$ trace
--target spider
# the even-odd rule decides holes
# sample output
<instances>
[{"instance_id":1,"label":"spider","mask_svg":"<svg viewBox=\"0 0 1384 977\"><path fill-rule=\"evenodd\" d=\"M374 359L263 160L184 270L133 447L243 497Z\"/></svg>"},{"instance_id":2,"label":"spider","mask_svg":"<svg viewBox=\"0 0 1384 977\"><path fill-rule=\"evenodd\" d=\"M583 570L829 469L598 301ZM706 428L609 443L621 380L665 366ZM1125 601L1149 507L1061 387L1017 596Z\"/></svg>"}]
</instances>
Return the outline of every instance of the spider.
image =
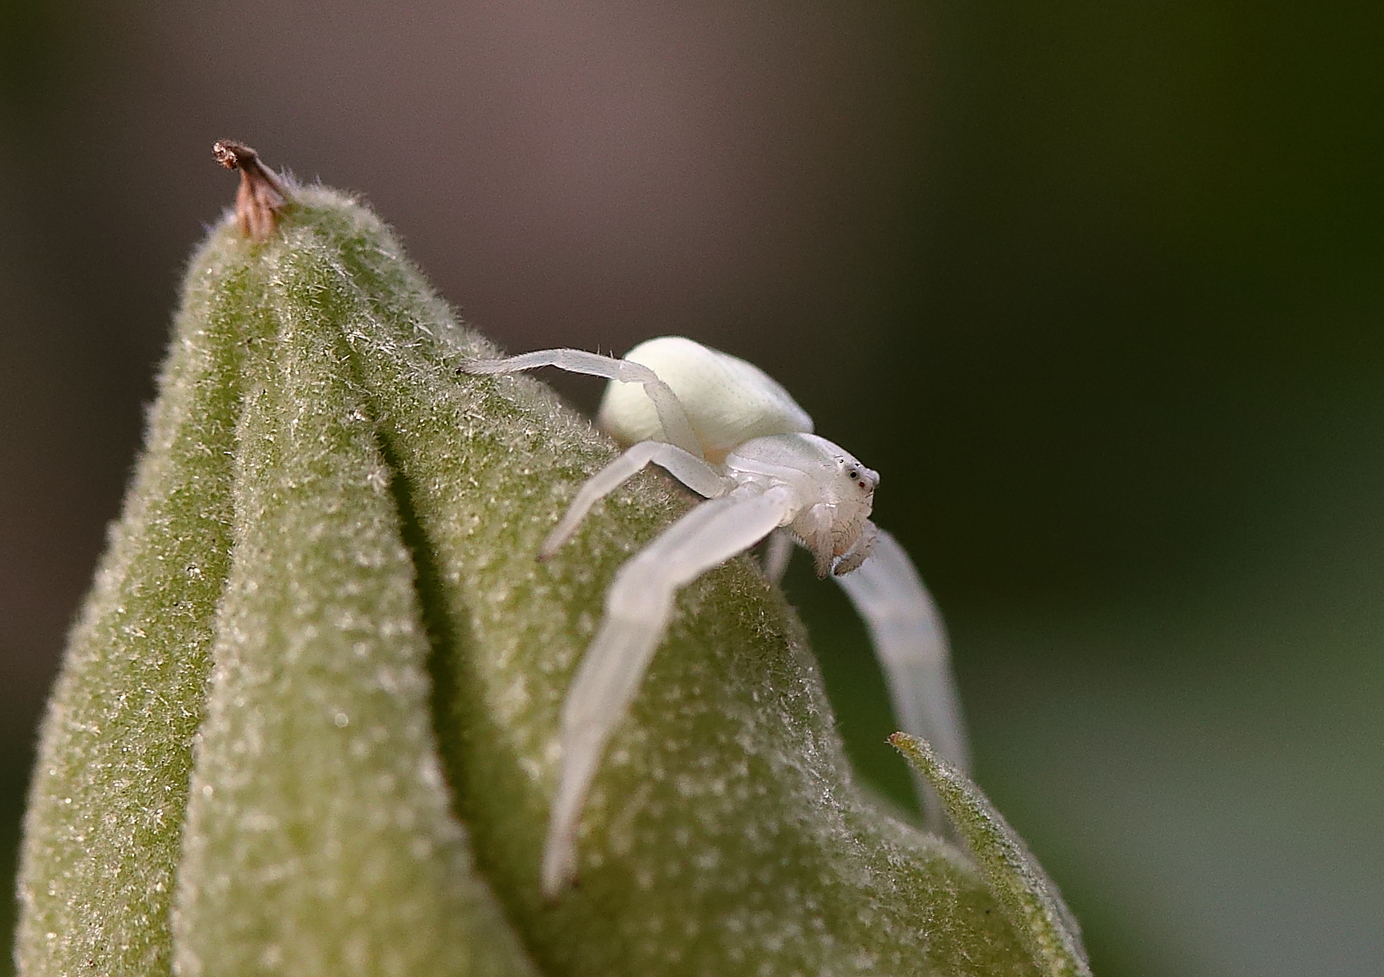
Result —
<instances>
[{"instance_id":1,"label":"spider","mask_svg":"<svg viewBox=\"0 0 1384 977\"><path fill-rule=\"evenodd\" d=\"M866 624L886 678L894 710L905 731L923 737L959 768L967 767L967 749L940 616L903 547L869 520L879 476L842 448L814 434L812 419L775 380L748 362L681 337L659 337L640 344L621 359L573 349L542 350L506 358L468 360L457 372L476 375L506 374L548 366L609 379L597 423L627 449L581 486L567 512L540 546L539 559L549 558L571 537L593 505L652 462L705 499L620 567L606 594L604 616L568 690L562 707L558 783L548 825L540 877L544 894L552 899L575 877L577 829L584 804L608 740L626 712L671 619L676 591L712 568L768 538L763 567L770 580L780 580L797 542L813 554L817 576L837 579ZM945 832L947 823L935 796L919 779L919 795L929 827Z\"/></svg>"}]
</instances>

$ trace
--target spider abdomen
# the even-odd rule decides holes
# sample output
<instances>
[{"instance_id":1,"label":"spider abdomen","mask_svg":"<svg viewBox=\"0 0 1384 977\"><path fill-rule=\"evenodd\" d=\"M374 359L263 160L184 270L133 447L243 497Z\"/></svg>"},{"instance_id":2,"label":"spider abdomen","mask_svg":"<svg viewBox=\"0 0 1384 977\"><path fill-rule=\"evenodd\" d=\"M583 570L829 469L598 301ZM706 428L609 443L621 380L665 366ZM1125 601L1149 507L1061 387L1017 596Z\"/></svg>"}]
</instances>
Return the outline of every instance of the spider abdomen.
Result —
<instances>
[{"instance_id":1,"label":"spider abdomen","mask_svg":"<svg viewBox=\"0 0 1384 977\"><path fill-rule=\"evenodd\" d=\"M628 352L624 359L649 367L672 389L683 406L708 462L720 463L731 450L752 439L779 434L813 432L813 420L778 383L753 364L682 337L670 336L647 340ZM638 384L612 382L606 389L597 417L599 425L624 445L647 440L666 440L658 414L651 400Z\"/></svg>"}]
</instances>

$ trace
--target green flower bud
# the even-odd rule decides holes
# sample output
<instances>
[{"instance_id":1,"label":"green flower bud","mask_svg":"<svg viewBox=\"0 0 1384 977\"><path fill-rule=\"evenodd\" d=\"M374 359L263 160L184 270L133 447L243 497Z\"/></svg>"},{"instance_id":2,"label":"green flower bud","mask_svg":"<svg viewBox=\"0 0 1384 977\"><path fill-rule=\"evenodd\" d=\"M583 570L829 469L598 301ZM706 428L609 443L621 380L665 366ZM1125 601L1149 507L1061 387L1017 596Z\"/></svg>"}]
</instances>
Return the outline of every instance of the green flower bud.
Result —
<instances>
[{"instance_id":1,"label":"green flower bud","mask_svg":"<svg viewBox=\"0 0 1384 977\"><path fill-rule=\"evenodd\" d=\"M998 864L962 826L973 856L894 819L855 786L801 626L779 592L742 556L691 585L630 714L614 737L581 822L578 885L553 904L541 900L538 875L562 696L601 615L603 590L618 565L690 504L662 475L647 471L599 507L555 560L539 565L535 552L578 485L610 457L611 443L532 379L458 377L461 360L496 353L437 298L385 226L362 204L326 189L259 184L242 157L250 188L193 257L137 474L77 625L44 724L24 839L17 957L22 975L573 975L984 974L1085 973L1066 911L1043 916L1054 937L1037 941L1028 904L1012 895L1019 863Z\"/></svg>"}]
</instances>

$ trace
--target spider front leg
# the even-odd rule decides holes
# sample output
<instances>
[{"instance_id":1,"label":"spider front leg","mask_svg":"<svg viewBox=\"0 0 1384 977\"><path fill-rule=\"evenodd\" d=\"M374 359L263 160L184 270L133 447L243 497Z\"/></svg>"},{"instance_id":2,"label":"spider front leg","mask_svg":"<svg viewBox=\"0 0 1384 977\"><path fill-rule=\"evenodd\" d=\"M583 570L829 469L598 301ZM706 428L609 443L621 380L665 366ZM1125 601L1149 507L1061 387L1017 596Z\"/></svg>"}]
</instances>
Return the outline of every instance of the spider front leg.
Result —
<instances>
[{"instance_id":1,"label":"spider front leg","mask_svg":"<svg viewBox=\"0 0 1384 977\"><path fill-rule=\"evenodd\" d=\"M959 697L949 659L948 642L941 615L905 550L890 533L879 530L869 557L856 571L836 577L869 629L877 658L884 672L894 712L905 732L926 739L942 757L964 772L969 766L969 755ZM939 833L948 830L948 821L934 792L920 778L914 777L928 826Z\"/></svg>"},{"instance_id":2,"label":"spider front leg","mask_svg":"<svg viewBox=\"0 0 1384 977\"><path fill-rule=\"evenodd\" d=\"M458 371L475 376L518 372L550 366L567 371L600 377L615 381L640 383L655 406L665 439L697 457L702 457L702 447L693 430L684 406L672 389L649 367L627 360L570 348L560 348L530 352L506 358L466 360Z\"/></svg>"},{"instance_id":3,"label":"spider front leg","mask_svg":"<svg viewBox=\"0 0 1384 977\"><path fill-rule=\"evenodd\" d=\"M757 543L790 517L797 503L791 490L780 486L763 491L753 486L744 486L725 496L707 501L692 510L621 567L607 593L604 618L577 671L562 707L560 739L561 759L542 861L541 878L543 894L551 900L574 876L576 835L582 809L610 736L627 711L670 620L677 591L703 573Z\"/></svg>"},{"instance_id":4,"label":"spider front leg","mask_svg":"<svg viewBox=\"0 0 1384 977\"><path fill-rule=\"evenodd\" d=\"M775 584L781 584L792 556L795 543L790 534L781 530L772 534L767 540L762 557L762 568L766 579Z\"/></svg>"},{"instance_id":5,"label":"spider front leg","mask_svg":"<svg viewBox=\"0 0 1384 977\"><path fill-rule=\"evenodd\" d=\"M658 464L684 484L704 497L711 498L722 496L734 486L733 480L721 475L701 458L670 444L654 441L646 441L635 445L620 455L582 485L562 519L544 541L539 551L539 559L549 559L569 539L592 506L649 464Z\"/></svg>"}]
</instances>

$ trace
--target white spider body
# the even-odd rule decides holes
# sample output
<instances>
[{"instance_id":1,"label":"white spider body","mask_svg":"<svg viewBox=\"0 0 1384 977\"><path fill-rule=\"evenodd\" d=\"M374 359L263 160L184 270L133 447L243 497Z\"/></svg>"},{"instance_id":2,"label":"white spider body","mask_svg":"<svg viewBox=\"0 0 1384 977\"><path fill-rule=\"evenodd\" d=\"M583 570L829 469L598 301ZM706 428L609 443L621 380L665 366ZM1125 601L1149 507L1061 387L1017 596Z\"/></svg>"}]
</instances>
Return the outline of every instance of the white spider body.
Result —
<instances>
[{"instance_id":1,"label":"white spider body","mask_svg":"<svg viewBox=\"0 0 1384 977\"><path fill-rule=\"evenodd\" d=\"M751 364L680 337L664 337L641 344L623 360L571 349L539 351L505 359L470 361L460 372L497 375L549 365L611 379L600 411L601 425L629 447L583 485L538 552L549 558L570 538L593 505L650 463L659 465L705 499L619 568L607 592L603 620L579 667L563 703L560 738L562 753L542 864L542 887L551 899L575 876L577 831L583 806L609 738L625 713L672 616L677 591L708 570L769 537L765 571L775 580L784 572L794 540L813 553L817 575L835 574L869 628L902 728L929 741L939 753L964 770L967 752L941 619L905 551L869 520L879 476L840 447L812 433L812 420L777 383ZM945 819L932 793L919 781L921 798L931 826L945 831Z\"/></svg>"},{"instance_id":2,"label":"white spider body","mask_svg":"<svg viewBox=\"0 0 1384 977\"><path fill-rule=\"evenodd\" d=\"M797 505L792 516L780 526L789 530L800 544L813 553L819 577L831 570L842 574L855 567L832 566L864 539L866 547L874 538L867 528L879 475L837 446L813 434L783 434L750 440L727 454L723 467L736 484L759 486L763 492L776 485L789 488Z\"/></svg>"},{"instance_id":3,"label":"white spider body","mask_svg":"<svg viewBox=\"0 0 1384 977\"><path fill-rule=\"evenodd\" d=\"M778 383L753 364L681 337L659 337L637 345L623 359L649 367L673 390L685 410L706 461L720 463L730 451L752 439L775 434L810 433L815 429L811 418ZM668 440L653 402L639 387L628 383L612 383L607 387L597 417L598 424L621 443L629 445L648 440Z\"/></svg>"}]
</instances>

